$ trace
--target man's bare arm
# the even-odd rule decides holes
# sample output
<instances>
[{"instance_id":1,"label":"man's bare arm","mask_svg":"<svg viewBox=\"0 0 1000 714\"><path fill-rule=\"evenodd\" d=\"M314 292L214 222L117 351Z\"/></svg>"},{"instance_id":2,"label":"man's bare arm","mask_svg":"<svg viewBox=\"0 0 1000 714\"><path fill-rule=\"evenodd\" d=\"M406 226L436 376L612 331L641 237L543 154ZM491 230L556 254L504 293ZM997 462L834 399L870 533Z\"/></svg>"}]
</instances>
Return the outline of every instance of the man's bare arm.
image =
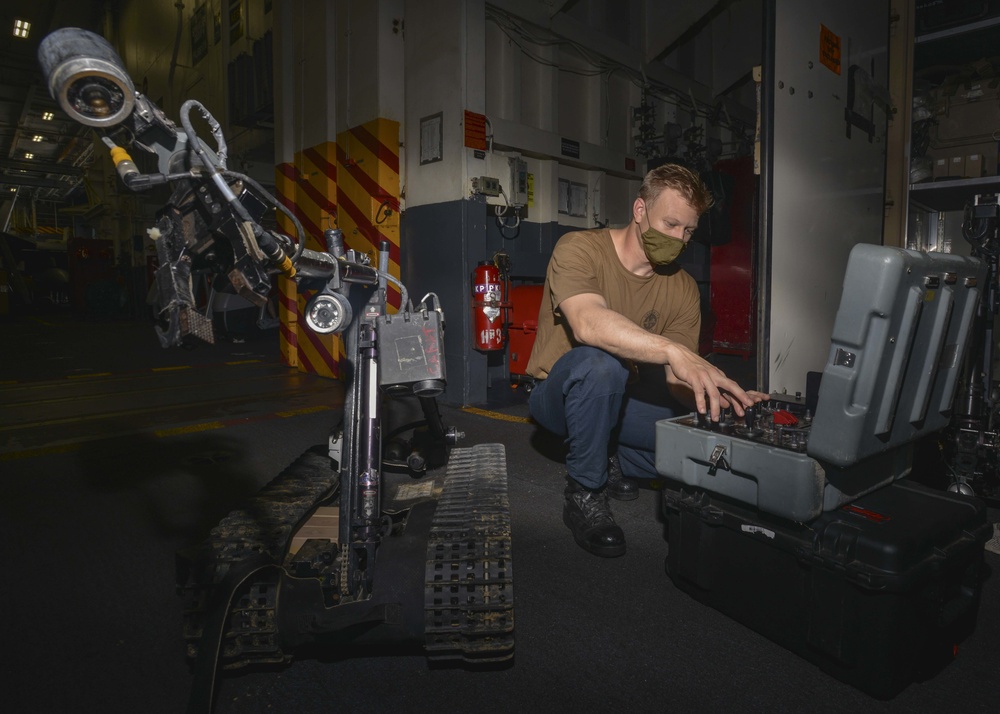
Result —
<instances>
[{"instance_id":1,"label":"man's bare arm","mask_svg":"<svg viewBox=\"0 0 1000 714\"><path fill-rule=\"evenodd\" d=\"M761 394L750 395L720 370L684 346L659 335L649 333L623 316L608 308L603 297L595 293L586 293L567 298L558 307L567 320L576 340L582 344L597 347L617 356L638 362L668 365L668 383L672 377L682 384L671 384L676 387L685 386L691 391L695 407L699 413L708 413L717 421L721 409L732 405L740 416L744 408L761 401Z\"/></svg>"}]
</instances>

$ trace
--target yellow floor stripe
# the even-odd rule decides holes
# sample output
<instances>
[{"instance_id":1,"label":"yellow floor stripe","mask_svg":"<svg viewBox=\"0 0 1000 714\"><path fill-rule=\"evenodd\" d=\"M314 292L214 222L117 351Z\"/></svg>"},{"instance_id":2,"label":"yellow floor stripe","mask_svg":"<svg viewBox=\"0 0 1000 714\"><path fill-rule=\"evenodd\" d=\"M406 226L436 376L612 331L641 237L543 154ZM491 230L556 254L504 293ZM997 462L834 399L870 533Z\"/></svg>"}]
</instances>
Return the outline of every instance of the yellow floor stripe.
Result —
<instances>
[{"instance_id":1,"label":"yellow floor stripe","mask_svg":"<svg viewBox=\"0 0 1000 714\"><path fill-rule=\"evenodd\" d=\"M151 433L159 438L178 436L226 428L259 419L251 417L246 419L236 419L225 421L215 421L188 425L172 428L155 430ZM90 441L95 439L86 439L78 442L34 448L4 453L0 453L0 462L77 451ZM272 416L287 418L335 409L335 405L326 404L306 407L299 409L279 412L263 417L268 419Z\"/></svg>"},{"instance_id":2,"label":"yellow floor stripe","mask_svg":"<svg viewBox=\"0 0 1000 714\"><path fill-rule=\"evenodd\" d=\"M66 453L79 450L84 444L82 443L71 443L62 445L44 447L4 453L0 454L0 461L6 461L27 458L31 458L48 455Z\"/></svg>"},{"instance_id":3,"label":"yellow floor stripe","mask_svg":"<svg viewBox=\"0 0 1000 714\"><path fill-rule=\"evenodd\" d=\"M166 437L186 434L218 429L225 428L225 424L221 422L215 421L161 430L157 430L153 433L158 437Z\"/></svg>"},{"instance_id":4,"label":"yellow floor stripe","mask_svg":"<svg viewBox=\"0 0 1000 714\"><path fill-rule=\"evenodd\" d=\"M520 423L530 424L535 422L529 417L522 417L505 414L498 412L471 407L464 407L461 411L497 420Z\"/></svg>"},{"instance_id":5,"label":"yellow floor stripe","mask_svg":"<svg viewBox=\"0 0 1000 714\"><path fill-rule=\"evenodd\" d=\"M102 372L98 373L92 373L71 375L67 375L67 379L76 379L96 377L110 376L113 374L110 372Z\"/></svg>"},{"instance_id":6,"label":"yellow floor stripe","mask_svg":"<svg viewBox=\"0 0 1000 714\"><path fill-rule=\"evenodd\" d=\"M191 369L191 365L185 365L183 366L173 366L156 368L152 368L152 371L157 372L177 371Z\"/></svg>"},{"instance_id":7,"label":"yellow floor stripe","mask_svg":"<svg viewBox=\"0 0 1000 714\"><path fill-rule=\"evenodd\" d=\"M250 364L259 363L261 360L253 359L249 359L251 360L233 361L225 362L226 365L233 365Z\"/></svg>"},{"instance_id":8,"label":"yellow floor stripe","mask_svg":"<svg viewBox=\"0 0 1000 714\"><path fill-rule=\"evenodd\" d=\"M276 416L284 418L292 417L300 415L314 413L323 411L333 408L327 405L314 405L316 406L307 407L295 410L276 412Z\"/></svg>"}]
</instances>

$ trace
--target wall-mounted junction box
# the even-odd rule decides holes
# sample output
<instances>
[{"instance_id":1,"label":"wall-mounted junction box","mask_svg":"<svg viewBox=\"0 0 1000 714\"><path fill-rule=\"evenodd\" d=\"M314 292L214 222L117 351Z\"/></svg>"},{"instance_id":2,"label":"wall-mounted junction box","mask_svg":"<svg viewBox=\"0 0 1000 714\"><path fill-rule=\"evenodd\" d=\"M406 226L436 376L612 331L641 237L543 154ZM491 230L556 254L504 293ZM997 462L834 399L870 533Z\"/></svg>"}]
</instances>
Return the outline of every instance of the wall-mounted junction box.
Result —
<instances>
[{"instance_id":1,"label":"wall-mounted junction box","mask_svg":"<svg viewBox=\"0 0 1000 714\"><path fill-rule=\"evenodd\" d=\"M472 193L489 197L498 197L501 195L500 182L497 178L485 176L472 178Z\"/></svg>"}]
</instances>

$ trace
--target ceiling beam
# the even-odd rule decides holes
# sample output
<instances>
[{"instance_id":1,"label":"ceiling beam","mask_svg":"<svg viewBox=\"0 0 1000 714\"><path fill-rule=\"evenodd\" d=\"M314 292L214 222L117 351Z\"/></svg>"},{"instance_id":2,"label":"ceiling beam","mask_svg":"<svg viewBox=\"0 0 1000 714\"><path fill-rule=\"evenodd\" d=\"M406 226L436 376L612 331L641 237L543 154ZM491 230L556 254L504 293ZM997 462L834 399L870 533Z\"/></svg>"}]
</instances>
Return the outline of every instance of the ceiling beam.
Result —
<instances>
[{"instance_id":1,"label":"ceiling beam","mask_svg":"<svg viewBox=\"0 0 1000 714\"><path fill-rule=\"evenodd\" d=\"M686 3L679 3L675 9L674 4L653 3L646 6L648 10L645 20L645 33L647 45L647 61L662 61L678 48L698 35L717 17L737 0L700 0L697 7L693 7ZM655 27L656 18L650 17L655 13L657 17L664 14L685 15L672 31L651 35L648 28Z\"/></svg>"},{"instance_id":2,"label":"ceiling beam","mask_svg":"<svg viewBox=\"0 0 1000 714\"><path fill-rule=\"evenodd\" d=\"M78 177L83 175L82 169L71 165L54 163L42 161L28 160L0 159L0 171L11 171L26 172L30 174L57 174Z\"/></svg>"},{"instance_id":3,"label":"ceiling beam","mask_svg":"<svg viewBox=\"0 0 1000 714\"><path fill-rule=\"evenodd\" d=\"M648 62L643 60L643 53L638 49L604 36L597 30L581 23L564 14L560 14L552 19L549 29L558 35L572 41L588 47L599 47L601 55L641 74L646 80L661 87L668 87L678 93L688 97L693 97L699 104L714 105L721 100L733 118L747 124L752 124L755 120L754 108L745 107L730 98L718 96L712 88L658 61Z\"/></svg>"},{"instance_id":4,"label":"ceiling beam","mask_svg":"<svg viewBox=\"0 0 1000 714\"><path fill-rule=\"evenodd\" d=\"M559 13L571 10L580 0L548 0L549 8L549 16L552 17Z\"/></svg>"},{"instance_id":5,"label":"ceiling beam","mask_svg":"<svg viewBox=\"0 0 1000 714\"><path fill-rule=\"evenodd\" d=\"M40 188L63 189L70 189L74 185L57 179L40 178L25 176L12 177L8 176L0 176L0 186L16 187L19 186Z\"/></svg>"},{"instance_id":6,"label":"ceiling beam","mask_svg":"<svg viewBox=\"0 0 1000 714\"><path fill-rule=\"evenodd\" d=\"M686 2L675 3L653 2L643 3L644 13L642 24L642 30L644 41L644 61L651 62L659 60L668 55L670 48L676 46L681 38L687 35L712 12L716 0L690 0Z\"/></svg>"}]
</instances>

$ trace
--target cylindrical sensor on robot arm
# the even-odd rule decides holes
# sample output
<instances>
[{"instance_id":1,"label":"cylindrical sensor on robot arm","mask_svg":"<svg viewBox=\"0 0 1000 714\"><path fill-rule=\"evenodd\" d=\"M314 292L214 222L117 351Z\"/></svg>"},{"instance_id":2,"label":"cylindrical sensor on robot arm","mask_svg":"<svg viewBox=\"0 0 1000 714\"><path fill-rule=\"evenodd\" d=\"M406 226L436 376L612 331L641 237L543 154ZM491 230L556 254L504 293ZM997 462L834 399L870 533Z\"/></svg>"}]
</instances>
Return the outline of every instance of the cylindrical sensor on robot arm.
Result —
<instances>
[{"instance_id":1,"label":"cylindrical sensor on robot arm","mask_svg":"<svg viewBox=\"0 0 1000 714\"><path fill-rule=\"evenodd\" d=\"M103 128L112 127L124 121L131 113L135 104L135 89L122 61L108 41L96 34L79 28L62 28L46 36L39 45L38 58L52 96L72 119L88 126Z\"/></svg>"}]
</instances>

